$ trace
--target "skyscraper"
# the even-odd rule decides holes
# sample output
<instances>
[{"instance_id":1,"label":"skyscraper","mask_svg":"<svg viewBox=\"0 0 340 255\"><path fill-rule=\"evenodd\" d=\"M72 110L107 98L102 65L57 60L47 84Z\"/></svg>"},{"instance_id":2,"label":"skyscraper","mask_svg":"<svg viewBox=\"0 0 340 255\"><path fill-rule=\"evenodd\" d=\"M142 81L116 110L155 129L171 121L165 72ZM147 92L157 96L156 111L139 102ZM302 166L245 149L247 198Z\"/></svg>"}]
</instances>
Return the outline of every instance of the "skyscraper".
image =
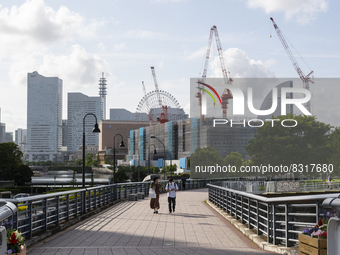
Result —
<instances>
[{"instance_id":1,"label":"skyscraper","mask_svg":"<svg viewBox=\"0 0 340 255\"><path fill-rule=\"evenodd\" d=\"M99 95L102 99L102 112L101 119L105 120L106 118L106 104L107 86L107 81L105 77L104 79L104 73L102 73L102 76L99 81Z\"/></svg>"},{"instance_id":2,"label":"skyscraper","mask_svg":"<svg viewBox=\"0 0 340 255\"><path fill-rule=\"evenodd\" d=\"M90 97L81 93L68 93L68 108L67 131L67 149L68 153L76 153L79 149L82 144L83 125L83 121L85 114L92 113L96 115L98 122L102 119L102 108L103 104L102 102L103 98L98 96L99 97ZM95 123L95 118L90 115L85 118L86 145L98 145L98 133L91 133Z\"/></svg>"},{"instance_id":3,"label":"skyscraper","mask_svg":"<svg viewBox=\"0 0 340 255\"><path fill-rule=\"evenodd\" d=\"M27 153L29 161L47 161L45 160L57 161L62 141L62 87L63 81L57 77L45 77L39 74L36 71L32 73L28 73L27 80Z\"/></svg>"},{"instance_id":4,"label":"skyscraper","mask_svg":"<svg viewBox=\"0 0 340 255\"><path fill-rule=\"evenodd\" d=\"M15 130L15 142L19 147L22 152L25 153L27 140L27 131L28 130L19 128L20 129Z\"/></svg>"}]
</instances>

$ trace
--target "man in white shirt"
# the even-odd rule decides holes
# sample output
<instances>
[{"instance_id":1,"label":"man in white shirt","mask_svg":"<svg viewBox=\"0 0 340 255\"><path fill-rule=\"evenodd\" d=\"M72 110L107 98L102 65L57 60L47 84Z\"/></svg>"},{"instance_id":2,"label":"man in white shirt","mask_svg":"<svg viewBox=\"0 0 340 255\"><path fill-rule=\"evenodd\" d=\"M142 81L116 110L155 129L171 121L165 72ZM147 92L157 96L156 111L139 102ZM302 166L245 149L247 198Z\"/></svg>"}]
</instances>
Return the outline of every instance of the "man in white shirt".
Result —
<instances>
[{"instance_id":1,"label":"man in white shirt","mask_svg":"<svg viewBox=\"0 0 340 255\"><path fill-rule=\"evenodd\" d=\"M170 177L169 182L166 186L166 188L165 188L168 193L167 195L168 195L169 212L171 215L172 211L175 212L176 198L176 191L178 191L178 186L175 182L174 184L172 177L171 179ZM172 203L172 208L171 206Z\"/></svg>"}]
</instances>

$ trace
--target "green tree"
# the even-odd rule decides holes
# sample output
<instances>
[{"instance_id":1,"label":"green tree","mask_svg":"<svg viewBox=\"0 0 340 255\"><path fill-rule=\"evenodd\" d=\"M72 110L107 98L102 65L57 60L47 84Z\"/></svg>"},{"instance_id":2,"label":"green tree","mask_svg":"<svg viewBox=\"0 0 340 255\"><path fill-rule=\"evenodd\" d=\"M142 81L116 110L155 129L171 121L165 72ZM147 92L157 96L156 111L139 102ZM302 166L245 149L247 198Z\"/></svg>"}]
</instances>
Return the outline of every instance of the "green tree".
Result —
<instances>
[{"instance_id":1,"label":"green tree","mask_svg":"<svg viewBox=\"0 0 340 255\"><path fill-rule=\"evenodd\" d=\"M115 174L116 179L116 183L123 183L127 182L127 181L129 178L126 171L128 169L125 167L118 166L118 170L116 172L116 176Z\"/></svg>"},{"instance_id":2,"label":"green tree","mask_svg":"<svg viewBox=\"0 0 340 255\"><path fill-rule=\"evenodd\" d=\"M177 171L177 165L175 164L173 164L165 167L166 173L168 173L172 175L173 175L174 172Z\"/></svg>"},{"instance_id":3,"label":"green tree","mask_svg":"<svg viewBox=\"0 0 340 255\"><path fill-rule=\"evenodd\" d=\"M72 185L74 187L77 183L76 175L76 171L73 171L73 175L71 181L70 180L70 185Z\"/></svg>"},{"instance_id":4,"label":"green tree","mask_svg":"<svg viewBox=\"0 0 340 255\"><path fill-rule=\"evenodd\" d=\"M241 173L237 172L244 163L243 159L241 154L237 152L231 152L230 154L226 156L224 160L224 164L227 166L235 166L237 170L235 173L231 172L230 175L233 176L241 176Z\"/></svg>"},{"instance_id":5,"label":"green tree","mask_svg":"<svg viewBox=\"0 0 340 255\"><path fill-rule=\"evenodd\" d=\"M0 170L2 170L2 178L5 180L13 180L19 185L24 185L25 182L31 182L31 178L34 172L27 166L23 164L21 159L23 154L15 143L0 143Z\"/></svg>"},{"instance_id":6,"label":"green tree","mask_svg":"<svg viewBox=\"0 0 340 255\"><path fill-rule=\"evenodd\" d=\"M111 162L108 156L106 156L104 160L104 164L112 164L112 160Z\"/></svg>"},{"instance_id":7,"label":"green tree","mask_svg":"<svg viewBox=\"0 0 340 255\"><path fill-rule=\"evenodd\" d=\"M31 168L29 166L25 165L20 165L13 173L13 179L15 183L17 183L18 186L25 186L25 182L31 182L31 177L33 176L33 172Z\"/></svg>"},{"instance_id":8,"label":"green tree","mask_svg":"<svg viewBox=\"0 0 340 255\"><path fill-rule=\"evenodd\" d=\"M226 177L226 173L216 173L213 175L197 171L196 172L196 167L199 168L204 169L209 166L217 166L215 165L223 166L224 162L224 160L220 157L219 153L212 147L208 146L207 147L201 148L200 147L196 148L195 152L190 156L190 165L191 177L194 178L201 178L222 177Z\"/></svg>"},{"instance_id":9,"label":"green tree","mask_svg":"<svg viewBox=\"0 0 340 255\"><path fill-rule=\"evenodd\" d=\"M340 127L335 127L337 128L333 129L329 137L329 144L330 150L331 152L329 156L328 161L329 164L333 164L334 169L333 176L336 175L340 175L340 156L339 158L340 152Z\"/></svg>"},{"instance_id":10,"label":"green tree","mask_svg":"<svg viewBox=\"0 0 340 255\"><path fill-rule=\"evenodd\" d=\"M73 163L77 166L82 166L82 159L78 159Z\"/></svg>"},{"instance_id":11,"label":"green tree","mask_svg":"<svg viewBox=\"0 0 340 255\"><path fill-rule=\"evenodd\" d=\"M94 179L94 173L95 172L91 171L91 179L90 186L93 187L95 186Z\"/></svg>"},{"instance_id":12,"label":"green tree","mask_svg":"<svg viewBox=\"0 0 340 255\"><path fill-rule=\"evenodd\" d=\"M85 165L86 167L90 167L94 165L94 161L93 158L94 160L94 155L92 153L88 153L87 155L86 153L85 161Z\"/></svg>"},{"instance_id":13,"label":"green tree","mask_svg":"<svg viewBox=\"0 0 340 255\"><path fill-rule=\"evenodd\" d=\"M280 116L274 117L281 121L285 119L292 119L296 120L298 124L294 127L284 127L277 122L272 128L272 122L266 122L263 127L257 129L257 133L254 138L248 141L248 144L245 149L252 157L251 161L253 165L269 164L273 166L289 166L292 164L300 164L304 165L311 164L322 164L326 163L331 151L329 144L329 137L331 126L322 122L316 120L315 116L304 116L300 115L296 116L290 115L285 116ZM284 124L288 125L288 122Z\"/></svg>"}]
</instances>

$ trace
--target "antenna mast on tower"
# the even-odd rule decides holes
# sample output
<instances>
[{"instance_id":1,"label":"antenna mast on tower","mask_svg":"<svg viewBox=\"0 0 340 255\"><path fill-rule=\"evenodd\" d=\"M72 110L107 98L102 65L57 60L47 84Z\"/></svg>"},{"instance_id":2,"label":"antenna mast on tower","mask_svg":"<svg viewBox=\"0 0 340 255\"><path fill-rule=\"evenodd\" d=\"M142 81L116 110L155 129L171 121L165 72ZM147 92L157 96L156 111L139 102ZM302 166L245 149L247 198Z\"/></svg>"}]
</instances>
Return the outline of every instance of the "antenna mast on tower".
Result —
<instances>
[{"instance_id":1,"label":"antenna mast on tower","mask_svg":"<svg viewBox=\"0 0 340 255\"><path fill-rule=\"evenodd\" d=\"M103 71L102 76L99 81L99 95L102 99L102 114L101 119L105 120L106 118L106 104L107 86L107 81L105 77L104 79L104 73Z\"/></svg>"}]
</instances>

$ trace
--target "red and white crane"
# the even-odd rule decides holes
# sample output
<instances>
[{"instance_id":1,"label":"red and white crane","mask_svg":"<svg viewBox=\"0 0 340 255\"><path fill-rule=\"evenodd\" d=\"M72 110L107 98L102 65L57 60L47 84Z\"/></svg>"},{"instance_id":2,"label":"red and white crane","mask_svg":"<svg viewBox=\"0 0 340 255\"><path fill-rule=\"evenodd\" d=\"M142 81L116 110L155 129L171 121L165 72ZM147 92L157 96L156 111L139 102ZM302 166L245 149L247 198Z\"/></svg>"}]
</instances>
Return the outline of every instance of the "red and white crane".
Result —
<instances>
[{"instance_id":1,"label":"red and white crane","mask_svg":"<svg viewBox=\"0 0 340 255\"><path fill-rule=\"evenodd\" d=\"M168 107L167 106L163 106L161 98L159 91L158 85L157 81L154 67L152 65L151 69L153 77L156 90L158 100L161 111L160 117L156 119L161 123L169 122L168 121L167 111Z\"/></svg>"},{"instance_id":2,"label":"red and white crane","mask_svg":"<svg viewBox=\"0 0 340 255\"><path fill-rule=\"evenodd\" d=\"M231 79L230 74L227 70L225 64L222 47L221 44L216 26L212 26L210 30L210 34L207 49L204 68L202 78L205 79L207 74L207 70L208 66L213 35L215 35L216 44L221 66L224 79L226 84L232 84L233 80ZM222 98L222 106L223 118L227 119L227 109L229 99L232 99L233 97L230 91L231 90L226 89L223 91ZM200 116L203 117L202 110L202 90L199 90L196 94L196 96L199 100L200 112ZM198 86L200 87L200 83Z\"/></svg>"},{"instance_id":3,"label":"red and white crane","mask_svg":"<svg viewBox=\"0 0 340 255\"><path fill-rule=\"evenodd\" d=\"M272 22L276 32L283 46L295 69L303 83L303 87L309 90L310 88L309 83L314 83L312 79L313 78L312 73L313 75L313 71L312 71L306 75L304 73L298 64L293 54L290 49L290 48L285 39L282 33L279 28L275 22L272 17L270 19ZM308 111L311 112L310 100L305 105Z\"/></svg>"}]
</instances>

